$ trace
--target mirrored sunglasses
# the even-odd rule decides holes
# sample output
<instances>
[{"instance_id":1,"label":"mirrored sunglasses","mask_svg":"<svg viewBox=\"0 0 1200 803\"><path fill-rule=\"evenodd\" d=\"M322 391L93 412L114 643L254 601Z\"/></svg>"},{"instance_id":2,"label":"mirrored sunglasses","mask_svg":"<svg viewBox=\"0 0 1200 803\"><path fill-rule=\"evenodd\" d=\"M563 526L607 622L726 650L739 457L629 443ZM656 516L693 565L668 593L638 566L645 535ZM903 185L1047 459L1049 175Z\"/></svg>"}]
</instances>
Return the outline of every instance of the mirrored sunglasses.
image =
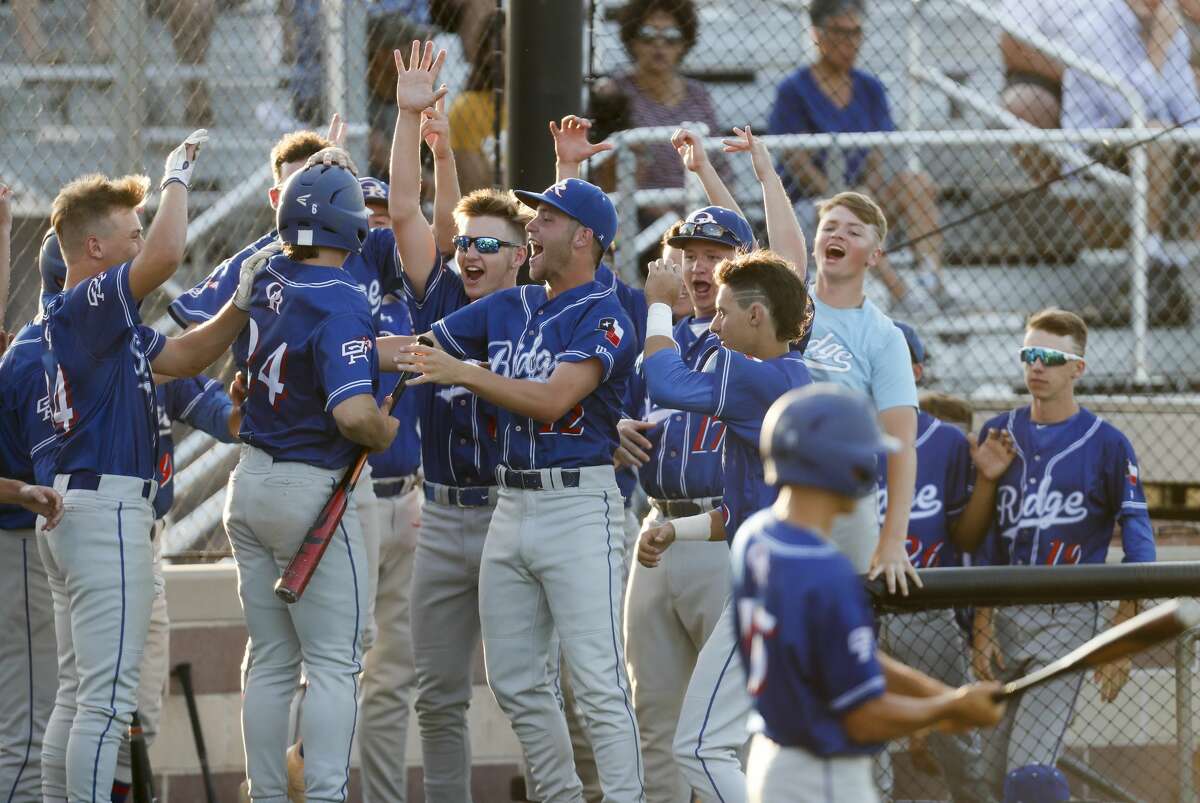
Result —
<instances>
[{"instance_id":1,"label":"mirrored sunglasses","mask_svg":"<svg viewBox=\"0 0 1200 803\"><path fill-rule=\"evenodd\" d=\"M471 237L459 234L452 239L454 245L459 251L467 252L473 243L478 253L483 254L496 254L502 246L517 247L519 244L501 240L495 237L485 236Z\"/></svg>"},{"instance_id":2,"label":"mirrored sunglasses","mask_svg":"<svg viewBox=\"0 0 1200 803\"><path fill-rule=\"evenodd\" d=\"M678 236L687 237L700 236L718 238L730 238L737 242L739 238L732 231L717 223L713 222L696 223L690 222L685 222L680 227Z\"/></svg>"},{"instance_id":3,"label":"mirrored sunglasses","mask_svg":"<svg viewBox=\"0 0 1200 803\"><path fill-rule=\"evenodd\" d=\"M1078 355L1056 349L1039 347L1022 347L1019 352L1019 357L1022 363L1031 365L1040 360L1045 367L1055 367L1064 365L1070 361L1081 361L1085 358Z\"/></svg>"}]
</instances>

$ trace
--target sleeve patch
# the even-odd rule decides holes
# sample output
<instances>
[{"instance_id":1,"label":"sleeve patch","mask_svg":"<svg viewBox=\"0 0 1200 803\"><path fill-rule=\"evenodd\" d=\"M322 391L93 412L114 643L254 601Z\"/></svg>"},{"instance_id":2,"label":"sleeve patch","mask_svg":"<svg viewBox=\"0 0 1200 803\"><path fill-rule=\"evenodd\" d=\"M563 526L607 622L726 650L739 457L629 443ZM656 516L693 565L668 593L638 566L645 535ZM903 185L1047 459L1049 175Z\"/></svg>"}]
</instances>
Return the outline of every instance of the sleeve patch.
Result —
<instances>
[{"instance_id":1,"label":"sleeve patch","mask_svg":"<svg viewBox=\"0 0 1200 803\"><path fill-rule=\"evenodd\" d=\"M623 326L622 328L616 318L612 317L605 317L600 319L597 327L597 331L603 332L606 340L614 347L619 346L624 335Z\"/></svg>"}]
</instances>

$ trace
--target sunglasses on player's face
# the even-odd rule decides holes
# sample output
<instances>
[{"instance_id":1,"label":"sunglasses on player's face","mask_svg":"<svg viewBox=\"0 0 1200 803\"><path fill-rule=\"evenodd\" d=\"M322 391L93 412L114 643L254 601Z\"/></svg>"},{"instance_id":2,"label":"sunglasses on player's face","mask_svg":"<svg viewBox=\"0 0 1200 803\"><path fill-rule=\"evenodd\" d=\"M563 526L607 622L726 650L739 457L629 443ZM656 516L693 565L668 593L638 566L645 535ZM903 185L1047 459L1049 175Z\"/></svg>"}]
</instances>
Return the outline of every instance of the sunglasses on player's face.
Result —
<instances>
[{"instance_id":1,"label":"sunglasses on player's face","mask_svg":"<svg viewBox=\"0 0 1200 803\"><path fill-rule=\"evenodd\" d=\"M473 243L478 253L483 254L496 254L502 246L516 247L520 244L505 241L495 237L487 236L472 237L464 235L458 235L451 240L458 251L467 252Z\"/></svg>"},{"instance_id":2,"label":"sunglasses on player's face","mask_svg":"<svg viewBox=\"0 0 1200 803\"><path fill-rule=\"evenodd\" d=\"M1064 365L1071 361L1081 361L1085 358L1078 355L1056 349L1040 347L1022 347L1019 352L1019 357L1022 363L1031 365L1040 360L1045 367L1056 367Z\"/></svg>"},{"instance_id":3,"label":"sunglasses on player's face","mask_svg":"<svg viewBox=\"0 0 1200 803\"><path fill-rule=\"evenodd\" d=\"M639 40L647 42L656 40L669 44L678 44L682 42L684 38L682 31L678 28L672 27L660 28L652 25L642 25L638 30L637 37Z\"/></svg>"}]
</instances>

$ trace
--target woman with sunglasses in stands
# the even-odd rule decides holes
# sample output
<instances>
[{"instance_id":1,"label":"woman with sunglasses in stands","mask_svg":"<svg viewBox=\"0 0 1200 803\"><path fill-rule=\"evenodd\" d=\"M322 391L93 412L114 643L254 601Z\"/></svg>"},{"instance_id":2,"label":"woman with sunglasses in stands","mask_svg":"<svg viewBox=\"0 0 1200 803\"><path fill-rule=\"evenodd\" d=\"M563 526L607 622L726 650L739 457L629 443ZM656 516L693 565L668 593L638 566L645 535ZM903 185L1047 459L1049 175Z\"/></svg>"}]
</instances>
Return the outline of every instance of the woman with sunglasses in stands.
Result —
<instances>
[{"instance_id":1,"label":"woman with sunglasses in stands","mask_svg":"<svg viewBox=\"0 0 1200 803\"><path fill-rule=\"evenodd\" d=\"M966 554L979 549L979 557L991 565L1063 565L1105 562L1118 523L1125 562L1153 562L1157 554L1136 456L1128 439L1117 428L1077 403L1074 388L1086 369L1087 326L1078 315L1059 309L1046 309L1030 317L1019 357L1032 403L992 418L982 428L974 455L976 479L970 500L950 534L955 545ZM1081 685L1079 678L1068 678L1033 689L1009 708L999 727L983 734L983 771L996 795L1024 790L1029 799L1065 800L1066 781L1055 768ZM994 675L1003 680L1040 669L1093 636L1102 627L1096 603L1022 606L978 610L973 631L976 672L984 679ZM1115 702L1130 673L1129 658L1099 668L1094 677L1104 701ZM1136 601L1123 601L1113 610L1112 626L1137 614ZM1057 798L1033 793L1033 783L1060 790Z\"/></svg>"},{"instance_id":2,"label":"woman with sunglasses in stands","mask_svg":"<svg viewBox=\"0 0 1200 803\"><path fill-rule=\"evenodd\" d=\"M691 0L632 0L621 11L619 35L632 63L632 71L616 78L614 89L623 107L621 128L664 126L678 126L685 122L703 122L714 134L718 128L716 114L708 91L701 82L683 77L680 72L681 62L697 41L699 24L696 8ZM637 179L639 188L664 188L683 187L684 171L671 143L664 142L637 147Z\"/></svg>"}]
</instances>

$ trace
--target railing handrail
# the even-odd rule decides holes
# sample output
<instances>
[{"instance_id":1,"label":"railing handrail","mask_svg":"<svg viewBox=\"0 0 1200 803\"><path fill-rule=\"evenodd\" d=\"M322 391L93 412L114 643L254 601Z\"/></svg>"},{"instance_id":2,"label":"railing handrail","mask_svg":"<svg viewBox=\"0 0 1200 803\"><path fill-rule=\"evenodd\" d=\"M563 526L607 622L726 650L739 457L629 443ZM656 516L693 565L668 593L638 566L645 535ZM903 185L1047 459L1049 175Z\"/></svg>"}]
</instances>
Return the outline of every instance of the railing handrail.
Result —
<instances>
[{"instance_id":1,"label":"railing handrail","mask_svg":"<svg viewBox=\"0 0 1200 803\"><path fill-rule=\"evenodd\" d=\"M1053 604L1200 595L1200 560L1175 562L1075 565L1069 566L998 566L924 569L918 571L924 587L909 586L909 596L889 595L882 579L864 581L866 589L877 609L892 611L910 611L971 605L991 606L996 605Z\"/></svg>"}]
</instances>

